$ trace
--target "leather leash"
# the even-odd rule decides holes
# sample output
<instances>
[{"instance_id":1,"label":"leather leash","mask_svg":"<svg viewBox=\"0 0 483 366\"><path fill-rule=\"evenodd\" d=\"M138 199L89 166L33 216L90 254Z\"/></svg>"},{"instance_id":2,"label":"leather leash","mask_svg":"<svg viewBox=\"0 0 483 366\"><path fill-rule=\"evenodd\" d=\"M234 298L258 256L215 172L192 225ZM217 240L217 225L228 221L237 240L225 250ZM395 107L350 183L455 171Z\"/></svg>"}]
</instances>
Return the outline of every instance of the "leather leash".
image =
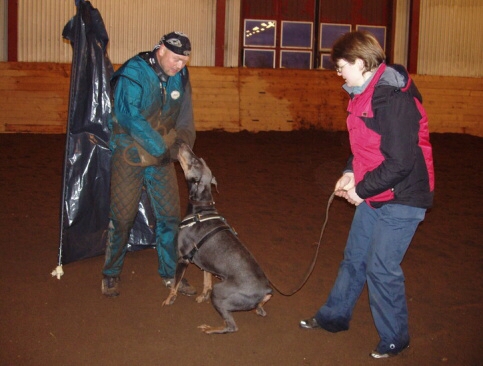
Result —
<instances>
[{"instance_id":1,"label":"leather leash","mask_svg":"<svg viewBox=\"0 0 483 366\"><path fill-rule=\"evenodd\" d=\"M308 280L312 273L314 269L317 259L322 239L328 220L330 207L333 201L335 196L335 192L333 192L329 198L326 209L325 220L322 226L320 235L316 250L313 259L307 272L304 278L299 286L294 290L288 293L281 291L269 278L269 281L272 285L281 295L286 296L291 296L301 290Z\"/></svg>"}]
</instances>

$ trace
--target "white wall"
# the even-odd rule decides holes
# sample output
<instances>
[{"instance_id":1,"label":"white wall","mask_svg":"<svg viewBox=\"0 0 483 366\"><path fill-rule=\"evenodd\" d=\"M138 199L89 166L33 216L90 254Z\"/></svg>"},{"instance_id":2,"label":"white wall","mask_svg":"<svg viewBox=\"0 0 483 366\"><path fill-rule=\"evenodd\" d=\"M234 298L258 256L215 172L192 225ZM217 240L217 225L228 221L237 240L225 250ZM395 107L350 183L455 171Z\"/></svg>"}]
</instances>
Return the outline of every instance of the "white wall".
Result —
<instances>
[{"instance_id":1,"label":"white wall","mask_svg":"<svg viewBox=\"0 0 483 366\"><path fill-rule=\"evenodd\" d=\"M102 17L110 39L108 53L112 63L119 64L141 51L151 50L160 39L162 35L174 30L182 31L189 36L193 47L190 65L201 66L210 66L214 64L214 57L216 6L216 0L181 0L171 1L149 0L90 0L92 6L98 9ZM76 13L75 0L18 0L19 7L18 56L18 61L41 62L70 62L72 58L72 52L70 44L62 38L62 31L65 25Z\"/></svg>"},{"instance_id":2,"label":"white wall","mask_svg":"<svg viewBox=\"0 0 483 366\"><path fill-rule=\"evenodd\" d=\"M110 40L108 51L111 61L116 64L120 64L138 52L151 49L162 35L172 30L179 30L188 34L194 46L190 64L194 66L214 66L216 18L216 0L91 0L91 4L101 12ZM418 74L451 76L483 77L483 0L421 0L418 60ZM76 9L74 0L18 0L19 5L18 60L29 62L71 62L72 52L70 44L61 38L62 29L69 19L75 15ZM240 6L241 0L226 0L225 55L224 65L230 67L238 67L239 42ZM395 46L395 61L407 65L409 0L396 0ZM0 15L5 23L5 14ZM5 5L8 0L1 0ZM5 47L1 52L7 52Z\"/></svg>"},{"instance_id":3,"label":"white wall","mask_svg":"<svg viewBox=\"0 0 483 366\"><path fill-rule=\"evenodd\" d=\"M229 67L238 67L239 60L240 36L240 22L241 0L226 0L225 30L224 57L224 66Z\"/></svg>"},{"instance_id":4,"label":"white wall","mask_svg":"<svg viewBox=\"0 0 483 366\"><path fill-rule=\"evenodd\" d=\"M408 50L409 26L410 0L396 0L396 12L395 29L394 52L394 63L400 64L407 67L408 61Z\"/></svg>"},{"instance_id":5,"label":"white wall","mask_svg":"<svg viewBox=\"0 0 483 366\"><path fill-rule=\"evenodd\" d=\"M483 77L483 0L425 0L421 2L418 59L418 74L439 75L467 77Z\"/></svg>"}]
</instances>

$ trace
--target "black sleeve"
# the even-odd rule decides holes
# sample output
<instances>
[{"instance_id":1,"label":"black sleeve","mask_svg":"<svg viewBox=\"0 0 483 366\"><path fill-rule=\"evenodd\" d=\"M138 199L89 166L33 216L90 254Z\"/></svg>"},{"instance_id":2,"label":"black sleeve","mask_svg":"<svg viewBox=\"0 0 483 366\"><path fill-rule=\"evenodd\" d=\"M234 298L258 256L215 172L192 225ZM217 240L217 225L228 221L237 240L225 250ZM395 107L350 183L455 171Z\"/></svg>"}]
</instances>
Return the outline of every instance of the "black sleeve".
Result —
<instances>
[{"instance_id":1,"label":"black sleeve","mask_svg":"<svg viewBox=\"0 0 483 366\"><path fill-rule=\"evenodd\" d=\"M380 150L385 160L377 167L366 174L361 182L356 186L356 193L362 198L368 198L383 192L394 187L408 176L413 168L417 153L419 124L421 116L411 95L393 87L388 86L377 88L373 97L374 127L381 136Z\"/></svg>"}]
</instances>

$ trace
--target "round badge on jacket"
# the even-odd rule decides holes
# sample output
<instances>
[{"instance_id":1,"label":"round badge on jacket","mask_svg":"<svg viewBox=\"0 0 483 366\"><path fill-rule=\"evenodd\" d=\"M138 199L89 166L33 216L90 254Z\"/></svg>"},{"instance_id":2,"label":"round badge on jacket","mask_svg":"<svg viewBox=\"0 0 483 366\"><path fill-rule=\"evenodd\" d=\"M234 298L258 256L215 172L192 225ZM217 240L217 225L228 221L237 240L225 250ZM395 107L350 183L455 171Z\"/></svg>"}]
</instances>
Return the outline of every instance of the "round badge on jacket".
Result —
<instances>
[{"instance_id":1,"label":"round badge on jacket","mask_svg":"<svg viewBox=\"0 0 483 366\"><path fill-rule=\"evenodd\" d=\"M171 98L174 100L178 99L180 96L180 92L176 90L175 90L171 92Z\"/></svg>"}]
</instances>

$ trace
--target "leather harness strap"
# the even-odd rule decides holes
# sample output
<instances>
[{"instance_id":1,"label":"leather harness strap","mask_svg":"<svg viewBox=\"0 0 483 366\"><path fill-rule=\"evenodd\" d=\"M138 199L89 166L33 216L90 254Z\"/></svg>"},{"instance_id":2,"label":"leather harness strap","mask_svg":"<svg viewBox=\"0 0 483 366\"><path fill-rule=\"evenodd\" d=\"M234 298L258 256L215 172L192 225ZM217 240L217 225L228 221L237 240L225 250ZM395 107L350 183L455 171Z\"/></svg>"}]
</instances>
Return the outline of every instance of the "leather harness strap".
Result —
<instances>
[{"instance_id":1,"label":"leather harness strap","mask_svg":"<svg viewBox=\"0 0 483 366\"><path fill-rule=\"evenodd\" d=\"M191 262L195 254L206 241L218 233L227 230L233 233L233 235L237 236L237 234L232 227L227 224L225 218L215 213L210 214L195 214L187 216L179 225L179 229L181 230L185 228L188 228L196 224L211 220L218 220L223 221L221 225L217 226L207 233L197 242L193 243L194 248L188 253L182 256L182 258Z\"/></svg>"},{"instance_id":2,"label":"leather harness strap","mask_svg":"<svg viewBox=\"0 0 483 366\"><path fill-rule=\"evenodd\" d=\"M216 227L205 235L198 243L194 243L194 248L187 254L182 257L184 260L188 260L193 263L193 258L196 253L206 241L218 233L222 231L224 231L228 230L233 232L229 226L225 224L221 226Z\"/></svg>"},{"instance_id":3,"label":"leather harness strap","mask_svg":"<svg viewBox=\"0 0 483 366\"><path fill-rule=\"evenodd\" d=\"M204 214L206 215L198 214L192 214L194 215L190 215L183 219L183 221L179 224L179 228L180 230L186 227L189 227L202 222L215 219L218 219L226 223L225 218L217 214Z\"/></svg>"}]
</instances>

